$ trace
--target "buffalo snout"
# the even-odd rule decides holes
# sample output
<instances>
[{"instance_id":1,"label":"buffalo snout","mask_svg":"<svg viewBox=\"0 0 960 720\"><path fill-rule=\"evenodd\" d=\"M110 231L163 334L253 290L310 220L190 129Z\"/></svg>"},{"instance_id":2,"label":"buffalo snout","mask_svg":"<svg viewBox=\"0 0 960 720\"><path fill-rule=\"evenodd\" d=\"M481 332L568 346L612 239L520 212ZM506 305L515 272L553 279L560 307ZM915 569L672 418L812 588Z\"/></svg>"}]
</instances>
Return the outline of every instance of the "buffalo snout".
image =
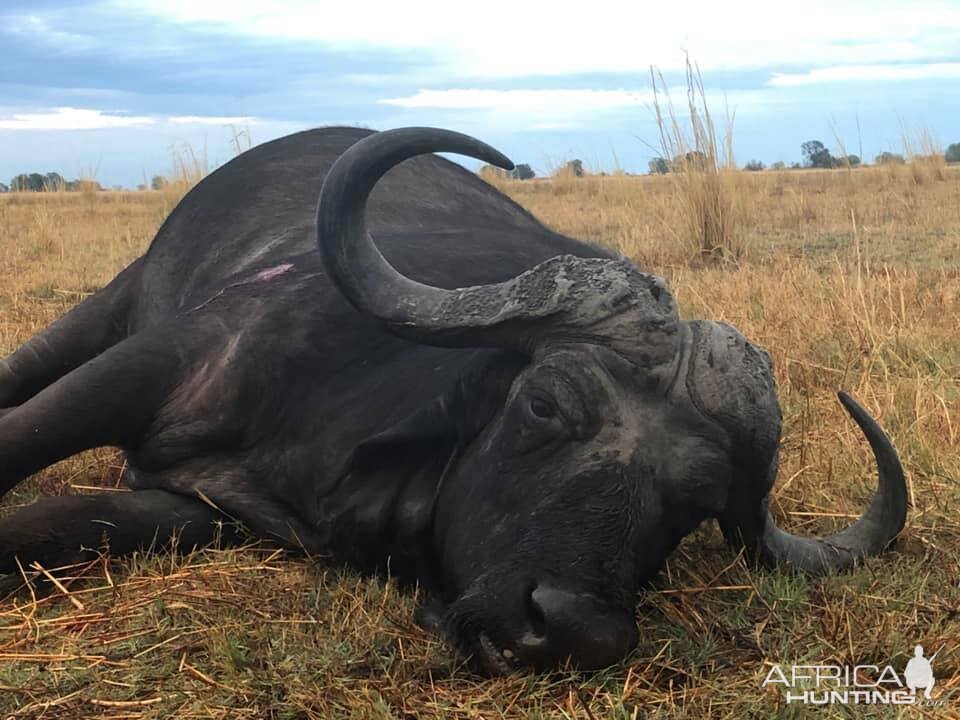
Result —
<instances>
[{"instance_id":1,"label":"buffalo snout","mask_svg":"<svg viewBox=\"0 0 960 720\"><path fill-rule=\"evenodd\" d=\"M581 670L598 670L622 661L637 644L638 633L633 612L615 608L592 593L569 591L547 583L540 583L527 592L524 603L513 606L523 608L521 617L499 618L497 625L510 625L514 636L479 632L474 647L474 660L480 669L491 674L501 674L521 669L549 670L568 663Z\"/></svg>"},{"instance_id":2,"label":"buffalo snout","mask_svg":"<svg viewBox=\"0 0 960 720\"><path fill-rule=\"evenodd\" d=\"M530 593L529 605L534 632L519 639L517 648L520 659L524 664L541 667L555 664L569 658L573 665L584 670L597 670L614 664L624 659L637 643L638 633L633 614L612 608L592 594L571 592L546 584L540 584Z\"/></svg>"}]
</instances>

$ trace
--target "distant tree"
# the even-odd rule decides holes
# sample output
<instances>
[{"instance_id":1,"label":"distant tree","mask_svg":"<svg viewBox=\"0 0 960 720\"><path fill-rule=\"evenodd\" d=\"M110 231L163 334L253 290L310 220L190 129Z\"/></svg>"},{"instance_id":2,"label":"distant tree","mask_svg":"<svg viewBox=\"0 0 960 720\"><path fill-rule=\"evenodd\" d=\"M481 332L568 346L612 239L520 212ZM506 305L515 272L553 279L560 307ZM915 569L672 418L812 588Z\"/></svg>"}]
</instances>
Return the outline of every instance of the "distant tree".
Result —
<instances>
[{"instance_id":1,"label":"distant tree","mask_svg":"<svg viewBox=\"0 0 960 720\"><path fill-rule=\"evenodd\" d=\"M960 143L953 143L947 147L945 154L945 158L946 162L960 162Z\"/></svg>"},{"instance_id":2,"label":"distant tree","mask_svg":"<svg viewBox=\"0 0 960 720\"><path fill-rule=\"evenodd\" d=\"M857 155L853 154L849 154L844 157L839 159L839 164L843 166L852 167L858 167L861 163L861 158Z\"/></svg>"},{"instance_id":3,"label":"distant tree","mask_svg":"<svg viewBox=\"0 0 960 720\"><path fill-rule=\"evenodd\" d=\"M158 175L154 175L151 179L150 185L151 189L157 191L163 189L167 184L167 180L164 176ZM491 166L484 166L487 167L493 167Z\"/></svg>"},{"instance_id":4,"label":"distant tree","mask_svg":"<svg viewBox=\"0 0 960 720\"><path fill-rule=\"evenodd\" d=\"M43 189L49 191L57 191L65 189L65 180L59 173L53 172L48 172L43 177Z\"/></svg>"},{"instance_id":5,"label":"distant tree","mask_svg":"<svg viewBox=\"0 0 960 720\"><path fill-rule=\"evenodd\" d=\"M69 192L78 192L86 190L102 191L103 187L96 181L89 179L76 179L65 183L64 189Z\"/></svg>"},{"instance_id":6,"label":"distant tree","mask_svg":"<svg viewBox=\"0 0 960 720\"><path fill-rule=\"evenodd\" d=\"M12 191L16 191L23 192L27 191L38 192L43 190L43 176L38 173L32 173L28 174L20 174L12 178L10 185Z\"/></svg>"},{"instance_id":7,"label":"distant tree","mask_svg":"<svg viewBox=\"0 0 960 720\"><path fill-rule=\"evenodd\" d=\"M764 163L758 160L751 160L744 165L744 170L749 171L762 171L765 167Z\"/></svg>"},{"instance_id":8,"label":"distant tree","mask_svg":"<svg viewBox=\"0 0 960 720\"><path fill-rule=\"evenodd\" d=\"M583 164L580 159L574 159L567 162L564 167L564 170L571 175L575 177L581 177L584 175Z\"/></svg>"},{"instance_id":9,"label":"distant tree","mask_svg":"<svg viewBox=\"0 0 960 720\"><path fill-rule=\"evenodd\" d=\"M770 169L775 170L783 170L787 167L785 161L777 161L771 164Z\"/></svg>"},{"instance_id":10,"label":"distant tree","mask_svg":"<svg viewBox=\"0 0 960 720\"><path fill-rule=\"evenodd\" d=\"M809 158L825 150L826 149L823 143L817 140L809 140L801 144L801 151L805 160L809 161Z\"/></svg>"},{"instance_id":11,"label":"distant tree","mask_svg":"<svg viewBox=\"0 0 960 720\"><path fill-rule=\"evenodd\" d=\"M7 191L14 192L26 192L59 191L75 192L90 188L97 190L102 189L98 182L86 179L65 180L59 173L49 172L44 174L36 173L22 174L16 175L11 181Z\"/></svg>"},{"instance_id":12,"label":"distant tree","mask_svg":"<svg viewBox=\"0 0 960 720\"><path fill-rule=\"evenodd\" d=\"M816 140L811 140L801 144L801 149L805 162L808 167L819 168L832 168L836 166L837 161L820 141Z\"/></svg>"},{"instance_id":13,"label":"distant tree","mask_svg":"<svg viewBox=\"0 0 960 720\"><path fill-rule=\"evenodd\" d=\"M694 150L674 157L671 165L671 169L682 171L688 169L699 170L703 170L707 168L710 161L704 152L698 150Z\"/></svg>"},{"instance_id":14,"label":"distant tree","mask_svg":"<svg viewBox=\"0 0 960 720\"><path fill-rule=\"evenodd\" d=\"M904 164L905 162L903 155L884 151L875 157L875 162L877 165L896 164Z\"/></svg>"},{"instance_id":15,"label":"distant tree","mask_svg":"<svg viewBox=\"0 0 960 720\"><path fill-rule=\"evenodd\" d=\"M5 193L9 192L9 189L7 185L1 182L0 183L0 193Z\"/></svg>"},{"instance_id":16,"label":"distant tree","mask_svg":"<svg viewBox=\"0 0 960 720\"><path fill-rule=\"evenodd\" d=\"M490 182L495 180L512 179L526 180L535 178L536 174L529 164L518 164L511 172L492 165L487 164L481 167L478 173L480 177ZM155 176L154 181L158 180ZM158 189L155 185L154 189Z\"/></svg>"},{"instance_id":17,"label":"distant tree","mask_svg":"<svg viewBox=\"0 0 960 720\"><path fill-rule=\"evenodd\" d=\"M669 171L669 163L664 157L657 157L652 159L648 162L649 174L653 175L658 174L667 174Z\"/></svg>"},{"instance_id":18,"label":"distant tree","mask_svg":"<svg viewBox=\"0 0 960 720\"><path fill-rule=\"evenodd\" d=\"M794 170L798 169L802 169L802 164L798 162L794 162L790 164L790 169L794 169Z\"/></svg>"},{"instance_id":19,"label":"distant tree","mask_svg":"<svg viewBox=\"0 0 960 720\"><path fill-rule=\"evenodd\" d=\"M515 166L514 170L509 173L513 179L526 180L532 179L537 176L529 164L520 164Z\"/></svg>"}]
</instances>

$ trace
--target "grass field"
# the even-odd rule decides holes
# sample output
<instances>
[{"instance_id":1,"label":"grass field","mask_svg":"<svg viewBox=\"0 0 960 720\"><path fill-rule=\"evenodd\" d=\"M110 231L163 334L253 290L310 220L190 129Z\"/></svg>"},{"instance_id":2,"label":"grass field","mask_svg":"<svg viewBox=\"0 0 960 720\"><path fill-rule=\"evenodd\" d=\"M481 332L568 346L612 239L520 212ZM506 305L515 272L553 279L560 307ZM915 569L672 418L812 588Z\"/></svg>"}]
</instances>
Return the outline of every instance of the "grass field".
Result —
<instances>
[{"instance_id":1,"label":"grass field","mask_svg":"<svg viewBox=\"0 0 960 720\"><path fill-rule=\"evenodd\" d=\"M473 676L446 646L412 625L413 598L387 583L263 547L92 563L47 598L22 594L0 600L0 718L740 718L804 718L813 711L784 702L782 690L759 687L773 664L892 664L901 671L916 644L942 649L934 665L941 708L826 709L820 717L960 717L960 171L914 165L854 170L730 173L723 178L736 203L739 259L721 264L702 262L691 233L684 187L673 178L595 177L500 183L507 192L557 230L621 248L644 268L667 277L685 316L727 320L772 353L785 419L781 470L771 506L781 525L800 533L826 533L861 513L874 489L873 464L866 444L834 398L838 387L852 391L887 428L907 469L912 506L906 529L892 551L848 575L812 579L746 567L724 544L714 525L702 527L672 556L658 583L638 597L639 648L621 665L588 677L571 672L488 680ZM163 192L12 195L0 197L0 354L5 354L107 281L145 248L177 197L175 188ZM121 486L123 469L115 452L106 448L72 459L27 480L3 501L9 510L44 493L81 493Z\"/></svg>"}]
</instances>

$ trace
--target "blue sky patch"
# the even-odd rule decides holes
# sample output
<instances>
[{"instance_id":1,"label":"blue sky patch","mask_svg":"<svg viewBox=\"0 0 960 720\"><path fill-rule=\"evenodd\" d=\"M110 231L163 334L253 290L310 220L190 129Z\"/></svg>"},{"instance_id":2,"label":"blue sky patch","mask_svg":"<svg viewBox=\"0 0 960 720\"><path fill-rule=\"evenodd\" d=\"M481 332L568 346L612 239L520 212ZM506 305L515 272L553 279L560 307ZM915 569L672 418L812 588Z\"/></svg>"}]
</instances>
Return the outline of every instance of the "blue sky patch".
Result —
<instances>
[{"instance_id":1,"label":"blue sky patch","mask_svg":"<svg viewBox=\"0 0 960 720\"><path fill-rule=\"evenodd\" d=\"M101 183L132 186L169 167L171 147L184 144L206 149L211 165L230 159L234 128L248 129L255 143L319 124L345 124L384 128L413 124L444 126L474 134L543 172L577 156L590 168L644 172L658 140L650 103L650 64L661 68L679 106L684 99L683 66L685 50L700 64L714 114L734 113L737 161L799 161L802 141L817 138L836 150L839 142L869 159L883 150L903 152L901 134L925 127L944 144L960 141L960 3L918 1L908 6L857 0L840 4L818 0L790 5L760 2L702 3L628 9L614 0L594 0L590 14L565 17L554 3L489 1L468 25L442 2L356 3L346 7L302 0L230 2L223 0L17 0L0 5L0 42L5 51L0 73L0 182L19 172L55 170L70 178L94 167Z\"/></svg>"}]
</instances>

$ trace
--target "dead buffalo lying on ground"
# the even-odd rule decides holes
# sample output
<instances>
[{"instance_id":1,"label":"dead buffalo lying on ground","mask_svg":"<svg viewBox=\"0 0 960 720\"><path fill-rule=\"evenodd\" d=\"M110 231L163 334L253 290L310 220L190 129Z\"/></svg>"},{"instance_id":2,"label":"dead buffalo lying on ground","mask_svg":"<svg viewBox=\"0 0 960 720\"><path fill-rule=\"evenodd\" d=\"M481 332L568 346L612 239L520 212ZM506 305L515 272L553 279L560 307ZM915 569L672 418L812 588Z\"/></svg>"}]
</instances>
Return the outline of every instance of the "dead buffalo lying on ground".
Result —
<instances>
[{"instance_id":1,"label":"dead buffalo lying on ground","mask_svg":"<svg viewBox=\"0 0 960 720\"><path fill-rule=\"evenodd\" d=\"M94 446L119 445L129 458L131 493L45 498L0 521L0 572L16 573L16 560L61 566L108 544L119 555L177 535L180 549L209 543L228 517L264 537L427 587L438 626L486 672L549 667L568 659L586 669L620 661L635 643L634 597L682 538L706 518L716 518L729 541L763 562L815 572L845 567L884 548L904 525L906 483L894 449L874 420L846 394L839 397L866 436L879 465L879 490L865 515L851 527L824 540L796 538L777 528L767 512L767 497L776 475L781 419L768 356L725 323L681 320L665 282L611 252L553 233L510 200L459 166L427 153L456 152L507 168L509 160L475 139L446 131L418 128L379 133L331 127L292 135L247 151L200 183L169 216L147 253L110 283L0 364L0 492L49 464Z\"/></svg>"}]
</instances>

